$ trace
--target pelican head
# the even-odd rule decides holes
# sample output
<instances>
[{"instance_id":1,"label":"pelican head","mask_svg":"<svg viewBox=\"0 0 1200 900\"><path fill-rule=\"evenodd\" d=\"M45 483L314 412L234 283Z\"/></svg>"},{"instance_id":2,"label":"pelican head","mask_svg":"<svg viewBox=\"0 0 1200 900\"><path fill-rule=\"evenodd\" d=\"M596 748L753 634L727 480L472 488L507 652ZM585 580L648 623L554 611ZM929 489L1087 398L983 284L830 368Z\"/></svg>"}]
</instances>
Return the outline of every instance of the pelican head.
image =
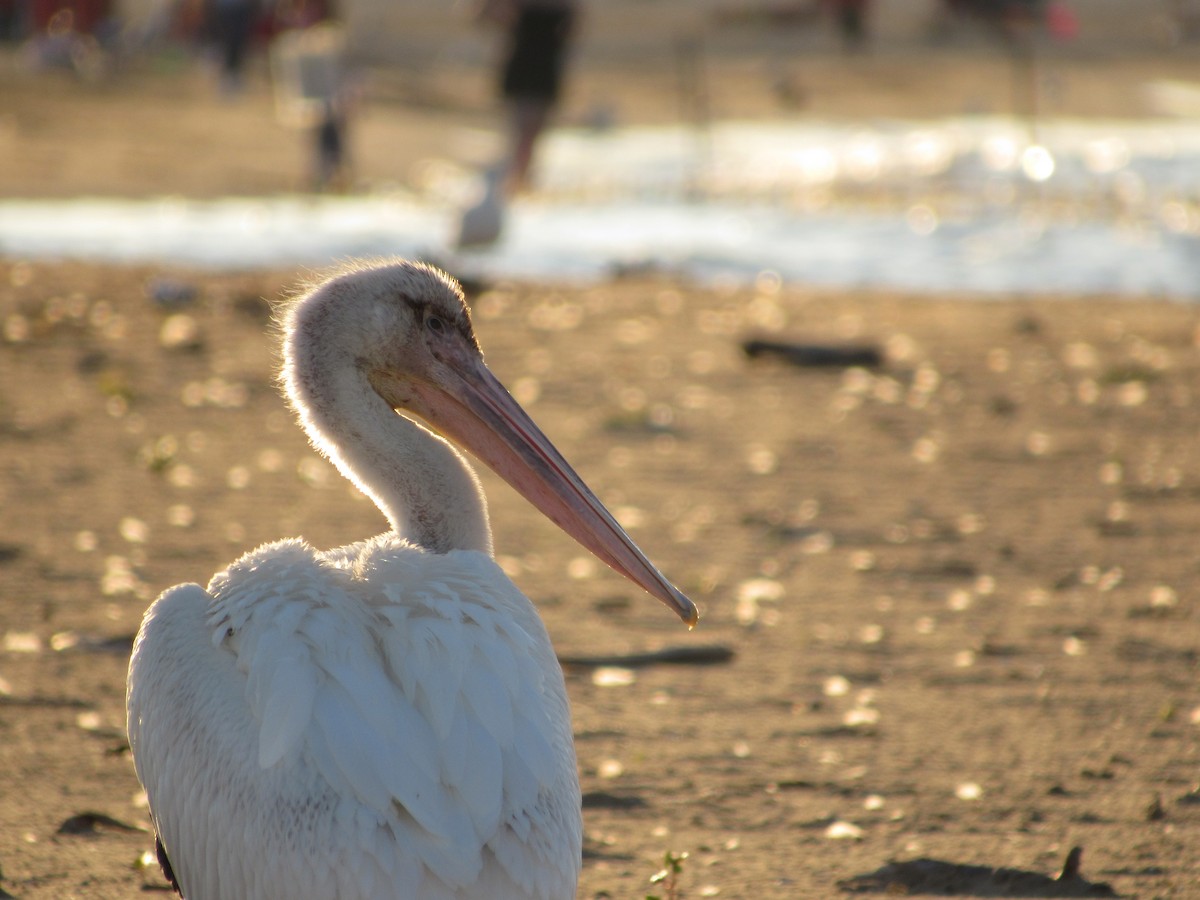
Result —
<instances>
[{"instance_id":1,"label":"pelican head","mask_svg":"<svg viewBox=\"0 0 1200 900\"><path fill-rule=\"evenodd\" d=\"M315 444L380 503L393 521L419 519L422 510L393 511L393 507L414 506L411 489L406 503L389 504L363 471L411 464L413 453L398 452L399 439L370 441L361 434L374 428L371 409L378 402L476 456L588 551L668 606L690 627L698 621L697 607L658 571L543 433L486 366L460 287L447 275L428 265L405 261L351 267L307 292L287 308L283 315L285 388ZM425 542L435 552L466 546L491 550L485 510L474 474L470 474L480 511L458 517L466 522L459 531L447 530ZM341 453L346 443L358 441L371 448L352 460ZM357 412L347 413L346 396L365 394ZM322 417L321 409L341 409L336 428ZM423 472L409 472L394 478L421 479ZM422 447L429 447L428 435L421 435Z\"/></svg>"}]
</instances>

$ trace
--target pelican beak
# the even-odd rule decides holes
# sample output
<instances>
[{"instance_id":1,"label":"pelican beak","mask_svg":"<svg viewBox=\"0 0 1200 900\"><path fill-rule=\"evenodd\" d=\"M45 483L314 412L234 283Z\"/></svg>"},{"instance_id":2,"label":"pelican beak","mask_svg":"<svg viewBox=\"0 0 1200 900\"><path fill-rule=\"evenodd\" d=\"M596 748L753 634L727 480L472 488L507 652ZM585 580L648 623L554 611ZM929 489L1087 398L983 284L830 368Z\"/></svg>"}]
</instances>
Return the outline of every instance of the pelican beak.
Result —
<instances>
[{"instance_id":1,"label":"pelican beak","mask_svg":"<svg viewBox=\"0 0 1200 900\"><path fill-rule=\"evenodd\" d=\"M477 352L464 346L447 363L451 374L434 380L415 380L409 384L418 402L408 406L438 432L463 447L499 475L559 527L606 564L661 601L692 628L699 621L696 606L653 565L534 422L484 364Z\"/></svg>"}]
</instances>

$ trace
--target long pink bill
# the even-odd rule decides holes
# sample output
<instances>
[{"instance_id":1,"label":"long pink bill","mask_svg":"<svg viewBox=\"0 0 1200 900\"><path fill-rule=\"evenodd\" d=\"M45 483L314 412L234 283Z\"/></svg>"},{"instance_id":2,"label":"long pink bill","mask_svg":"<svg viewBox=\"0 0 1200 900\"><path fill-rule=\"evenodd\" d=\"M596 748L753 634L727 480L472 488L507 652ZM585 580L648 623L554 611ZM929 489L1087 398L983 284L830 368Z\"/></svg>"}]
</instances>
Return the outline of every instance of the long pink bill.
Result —
<instances>
[{"instance_id":1,"label":"long pink bill","mask_svg":"<svg viewBox=\"0 0 1200 900\"><path fill-rule=\"evenodd\" d=\"M478 357L458 360L453 384L422 383L414 386L427 408L421 413L438 432L455 441L495 471L547 517L605 563L672 609L690 628L699 621L695 605L652 564L544 434Z\"/></svg>"}]
</instances>

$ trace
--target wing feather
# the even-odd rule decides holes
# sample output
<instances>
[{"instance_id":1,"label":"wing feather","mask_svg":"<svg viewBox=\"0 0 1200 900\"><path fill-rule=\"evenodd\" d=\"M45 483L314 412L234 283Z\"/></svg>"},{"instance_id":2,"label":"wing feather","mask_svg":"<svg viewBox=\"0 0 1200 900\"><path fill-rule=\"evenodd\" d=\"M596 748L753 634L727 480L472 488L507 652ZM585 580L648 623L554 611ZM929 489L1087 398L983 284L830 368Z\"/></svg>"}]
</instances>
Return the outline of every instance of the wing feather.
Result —
<instances>
[{"instance_id":1,"label":"wing feather","mask_svg":"<svg viewBox=\"0 0 1200 900\"><path fill-rule=\"evenodd\" d=\"M462 779L457 786L459 797L473 821L484 835L494 829L499 818L502 804L505 779L502 751L492 735L474 718L464 715L470 757Z\"/></svg>"},{"instance_id":2,"label":"wing feather","mask_svg":"<svg viewBox=\"0 0 1200 900\"><path fill-rule=\"evenodd\" d=\"M165 593L148 612L131 661L129 705L131 747L163 843L190 900L218 897L371 898L559 897L571 894L579 863L578 789L565 694L545 631L531 606L488 557L475 553L428 554L386 537L324 555L295 540L259 548L213 578L208 592L192 584Z\"/></svg>"},{"instance_id":3,"label":"wing feather","mask_svg":"<svg viewBox=\"0 0 1200 900\"><path fill-rule=\"evenodd\" d=\"M312 718L317 688L317 674L309 649L295 640L285 640L286 636L271 635L277 640L264 639L259 642L259 650L270 663L262 665L248 685L251 694L258 694L260 715L258 763L264 769L275 764L299 743Z\"/></svg>"},{"instance_id":4,"label":"wing feather","mask_svg":"<svg viewBox=\"0 0 1200 900\"><path fill-rule=\"evenodd\" d=\"M537 715L542 711L535 704L535 698L530 698L530 702L515 712L514 729L514 753L532 773L550 773L555 771L556 755L547 733L548 729L544 715ZM544 776L538 782L543 784L550 783Z\"/></svg>"},{"instance_id":5,"label":"wing feather","mask_svg":"<svg viewBox=\"0 0 1200 900\"><path fill-rule=\"evenodd\" d=\"M398 689L396 684L387 674L378 656L372 653L369 657L365 654L349 659L325 661L324 672L330 682L338 684L343 690L343 702L362 723L372 743L391 755L378 761L380 765L395 764L398 747L406 767L415 769L408 777L435 783L440 776L439 745L430 722L414 707L413 698Z\"/></svg>"},{"instance_id":6,"label":"wing feather","mask_svg":"<svg viewBox=\"0 0 1200 900\"><path fill-rule=\"evenodd\" d=\"M513 706L510 694L505 689L503 683L490 669L483 653L476 647L467 662L462 687L462 698L472 709L478 721L499 745L510 745L513 739Z\"/></svg>"}]
</instances>

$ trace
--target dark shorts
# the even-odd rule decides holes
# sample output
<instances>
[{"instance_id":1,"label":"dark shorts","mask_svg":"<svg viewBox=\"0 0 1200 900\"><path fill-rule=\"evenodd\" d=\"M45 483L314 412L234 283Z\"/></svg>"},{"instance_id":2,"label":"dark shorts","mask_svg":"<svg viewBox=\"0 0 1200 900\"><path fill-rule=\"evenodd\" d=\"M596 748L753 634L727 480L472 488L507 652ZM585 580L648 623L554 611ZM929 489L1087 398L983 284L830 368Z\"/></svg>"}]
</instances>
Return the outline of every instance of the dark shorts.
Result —
<instances>
[{"instance_id":1,"label":"dark shorts","mask_svg":"<svg viewBox=\"0 0 1200 900\"><path fill-rule=\"evenodd\" d=\"M569 38L572 28L573 10L568 8L546 7L525 7L520 13L513 29L509 54L502 72L501 91L507 99L529 99L552 103L557 100L560 92Z\"/></svg>"}]
</instances>

